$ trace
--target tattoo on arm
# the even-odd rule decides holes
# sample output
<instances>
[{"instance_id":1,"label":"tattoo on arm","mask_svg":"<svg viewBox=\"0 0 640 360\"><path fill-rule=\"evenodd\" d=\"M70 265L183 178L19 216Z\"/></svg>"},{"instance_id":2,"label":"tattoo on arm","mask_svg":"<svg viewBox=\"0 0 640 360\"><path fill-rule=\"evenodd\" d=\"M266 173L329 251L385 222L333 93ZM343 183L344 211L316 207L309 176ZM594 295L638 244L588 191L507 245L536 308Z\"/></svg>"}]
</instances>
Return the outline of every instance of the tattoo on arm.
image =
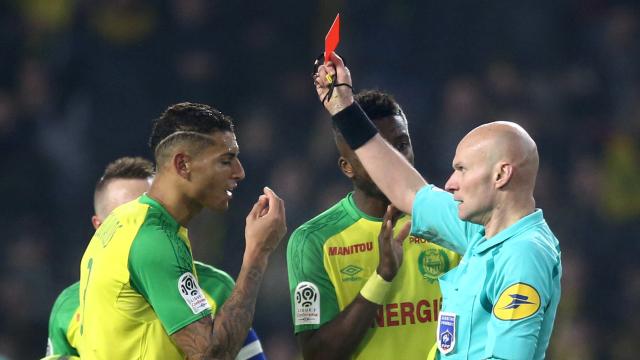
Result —
<instances>
[{"instance_id":1,"label":"tattoo on arm","mask_svg":"<svg viewBox=\"0 0 640 360\"><path fill-rule=\"evenodd\" d=\"M235 358L243 343L251 326L255 310L256 299L266 266L266 264L263 266L249 265L241 269L236 286L230 297L226 301L217 316L213 328L213 345L212 350L213 358L227 359L231 359Z\"/></svg>"},{"instance_id":2,"label":"tattoo on arm","mask_svg":"<svg viewBox=\"0 0 640 360\"><path fill-rule=\"evenodd\" d=\"M207 359L206 354L210 351L213 325L213 321L210 317L206 317L185 327L171 336L178 346L185 354L188 360L202 360Z\"/></svg>"},{"instance_id":3,"label":"tattoo on arm","mask_svg":"<svg viewBox=\"0 0 640 360\"><path fill-rule=\"evenodd\" d=\"M214 322L209 316L187 326L171 336L185 354L188 360L201 360L218 359L233 360L239 351L246 337L253 320L256 300L266 266L266 263L262 265L243 265L235 287L231 295L226 301L217 315Z\"/></svg>"}]
</instances>

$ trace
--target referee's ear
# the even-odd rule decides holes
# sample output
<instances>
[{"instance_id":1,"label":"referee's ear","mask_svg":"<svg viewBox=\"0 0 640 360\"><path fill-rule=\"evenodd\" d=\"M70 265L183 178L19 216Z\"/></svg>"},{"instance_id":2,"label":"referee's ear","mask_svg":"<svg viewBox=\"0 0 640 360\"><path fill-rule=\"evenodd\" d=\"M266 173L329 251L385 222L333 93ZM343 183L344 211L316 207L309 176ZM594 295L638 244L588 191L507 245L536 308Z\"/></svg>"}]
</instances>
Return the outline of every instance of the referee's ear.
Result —
<instances>
[{"instance_id":1,"label":"referee's ear","mask_svg":"<svg viewBox=\"0 0 640 360\"><path fill-rule=\"evenodd\" d=\"M513 166L510 164L505 162L501 162L496 165L495 184L495 188L500 189L507 185L511 179L513 175Z\"/></svg>"}]
</instances>

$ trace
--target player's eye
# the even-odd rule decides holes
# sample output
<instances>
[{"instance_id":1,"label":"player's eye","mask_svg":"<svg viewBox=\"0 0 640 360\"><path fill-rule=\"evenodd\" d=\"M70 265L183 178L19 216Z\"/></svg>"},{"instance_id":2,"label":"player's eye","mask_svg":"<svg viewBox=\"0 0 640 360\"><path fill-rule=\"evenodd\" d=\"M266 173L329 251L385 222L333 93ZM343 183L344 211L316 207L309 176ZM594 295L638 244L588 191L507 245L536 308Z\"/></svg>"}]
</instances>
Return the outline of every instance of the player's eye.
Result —
<instances>
[{"instance_id":1,"label":"player's eye","mask_svg":"<svg viewBox=\"0 0 640 360\"><path fill-rule=\"evenodd\" d=\"M397 143L396 148L400 153L404 152L408 149L409 145L409 143L407 142L402 142L398 144Z\"/></svg>"}]
</instances>

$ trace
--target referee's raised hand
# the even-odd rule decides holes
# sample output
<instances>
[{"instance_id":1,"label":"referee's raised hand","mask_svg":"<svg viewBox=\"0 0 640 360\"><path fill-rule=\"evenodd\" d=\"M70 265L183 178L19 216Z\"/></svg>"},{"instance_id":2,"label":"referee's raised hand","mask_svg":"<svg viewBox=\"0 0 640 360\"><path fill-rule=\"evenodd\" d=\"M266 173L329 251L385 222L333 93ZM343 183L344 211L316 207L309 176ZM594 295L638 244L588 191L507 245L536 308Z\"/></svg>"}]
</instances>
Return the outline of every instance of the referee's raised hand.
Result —
<instances>
[{"instance_id":1,"label":"referee's raised hand","mask_svg":"<svg viewBox=\"0 0 640 360\"><path fill-rule=\"evenodd\" d=\"M354 102L352 86L352 81L349 69L345 65L341 57L334 52L332 52L330 61L326 63L318 65L317 71L313 75L314 83L316 91L320 100L331 115L334 115L350 105Z\"/></svg>"},{"instance_id":2,"label":"referee's raised hand","mask_svg":"<svg viewBox=\"0 0 640 360\"><path fill-rule=\"evenodd\" d=\"M410 231L411 222L407 222L394 238L393 231L397 220L401 214L393 205L388 205L385 213L378 238L379 242L379 264L376 272L386 281L392 281L401 265L403 258L403 243Z\"/></svg>"}]
</instances>

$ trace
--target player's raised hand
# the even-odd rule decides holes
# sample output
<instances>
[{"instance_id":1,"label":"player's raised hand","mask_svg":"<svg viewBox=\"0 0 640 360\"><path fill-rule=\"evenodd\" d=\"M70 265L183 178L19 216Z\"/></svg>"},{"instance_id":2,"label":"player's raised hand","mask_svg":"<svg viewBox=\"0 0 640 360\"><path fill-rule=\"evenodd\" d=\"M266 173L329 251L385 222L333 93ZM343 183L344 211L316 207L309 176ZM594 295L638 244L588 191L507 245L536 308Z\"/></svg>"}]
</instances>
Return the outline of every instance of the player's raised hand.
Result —
<instances>
[{"instance_id":1,"label":"player's raised hand","mask_svg":"<svg viewBox=\"0 0 640 360\"><path fill-rule=\"evenodd\" d=\"M339 112L353 103L353 97L352 82L350 72L343 62L342 58L333 51L330 61L323 64L319 64L313 76L315 88L319 98L329 113L333 115Z\"/></svg>"},{"instance_id":2,"label":"player's raised hand","mask_svg":"<svg viewBox=\"0 0 640 360\"><path fill-rule=\"evenodd\" d=\"M285 209L283 200L276 195L270 188L264 187L264 195L261 195L246 218L245 236L246 242L245 258L248 256L256 256L260 257L267 256L275 249L287 231Z\"/></svg>"},{"instance_id":3,"label":"player's raised hand","mask_svg":"<svg viewBox=\"0 0 640 360\"><path fill-rule=\"evenodd\" d=\"M402 263L403 257L403 242L409 233L411 224L409 222L403 226L396 237L393 236L393 230L397 220L401 214L393 205L389 205L385 213L378 239L379 243L379 264L376 272L387 281L392 281Z\"/></svg>"}]
</instances>

